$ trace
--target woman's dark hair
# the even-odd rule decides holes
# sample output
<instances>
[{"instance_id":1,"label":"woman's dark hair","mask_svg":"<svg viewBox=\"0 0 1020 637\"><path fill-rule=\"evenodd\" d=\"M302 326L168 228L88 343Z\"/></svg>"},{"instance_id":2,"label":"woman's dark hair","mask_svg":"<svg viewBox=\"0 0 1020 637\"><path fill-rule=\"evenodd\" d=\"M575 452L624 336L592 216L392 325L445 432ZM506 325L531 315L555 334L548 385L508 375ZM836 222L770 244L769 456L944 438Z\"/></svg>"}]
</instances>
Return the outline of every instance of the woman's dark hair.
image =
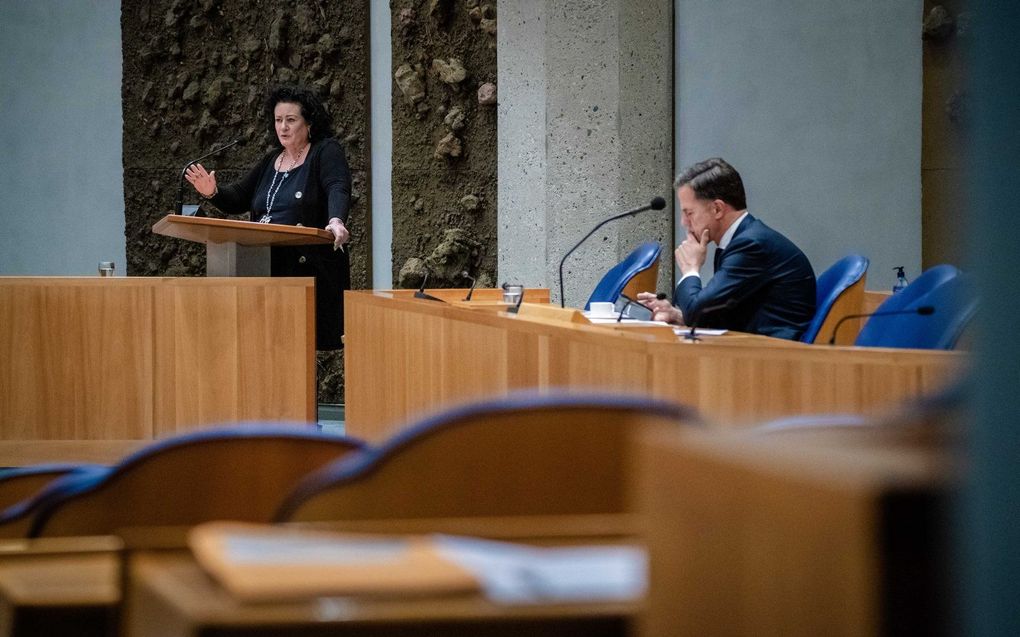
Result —
<instances>
[{"instance_id":1,"label":"woman's dark hair","mask_svg":"<svg viewBox=\"0 0 1020 637\"><path fill-rule=\"evenodd\" d=\"M685 185L690 187L698 199L711 200L719 199L727 203L737 210L743 210L747 207L744 187L740 175L734 168L721 158L711 158L688 167L679 174L674 182L674 191Z\"/></svg>"},{"instance_id":2,"label":"woman's dark hair","mask_svg":"<svg viewBox=\"0 0 1020 637\"><path fill-rule=\"evenodd\" d=\"M315 92L304 87L288 86L280 86L271 90L265 101L265 113L270 134L273 143L279 146L279 141L276 135L275 124L275 108L280 103L295 103L300 106L301 114L310 127L310 139L312 143L333 136L331 119L324 105Z\"/></svg>"}]
</instances>

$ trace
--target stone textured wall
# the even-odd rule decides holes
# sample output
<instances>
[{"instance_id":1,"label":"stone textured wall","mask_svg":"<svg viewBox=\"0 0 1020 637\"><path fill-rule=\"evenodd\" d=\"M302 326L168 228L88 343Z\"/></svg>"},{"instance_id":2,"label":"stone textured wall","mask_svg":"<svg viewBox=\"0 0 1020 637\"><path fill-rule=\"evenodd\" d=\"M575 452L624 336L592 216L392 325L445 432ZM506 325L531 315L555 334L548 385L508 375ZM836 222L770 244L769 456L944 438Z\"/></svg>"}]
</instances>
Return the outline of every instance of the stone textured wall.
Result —
<instances>
[{"instance_id":1,"label":"stone textured wall","mask_svg":"<svg viewBox=\"0 0 1020 637\"><path fill-rule=\"evenodd\" d=\"M922 267L927 268L942 263L965 264L968 229L968 224L961 222L961 211L967 210L970 203L966 185L969 129L969 104L971 99L967 91L967 47L973 43L971 2L965 0L925 0L921 33L923 48L922 144L921 157L922 201Z\"/></svg>"},{"instance_id":2,"label":"stone textured wall","mask_svg":"<svg viewBox=\"0 0 1020 637\"><path fill-rule=\"evenodd\" d=\"M240 177L269 147L272 141L262 114L263 99L270 85L295 82L317 88L329 109L338 138L343 140L353 177L353 206L349 223L352 233L352 287L370 288L369 161L368 118L369 70L368 1L269 3L258 0L139 0L122 4L124 134L123 139L127 273L133 276L205 276L204 246L152 234L151 225L175 207L181 168L189 161L242 134L250 140L247 145L203 162L224 183ZM328 402L342 402L342 357L320 354L319 399ZM197 203L198 197L187 184L184 202ZM223 216L212 209L209 216Z\"/></svg>"},{"instance_id":3,"label":"stone textured wall","mask_svg":"<svg viewBox=\"0 0 1020 637\"><path fill-rule=\"evenodd\" d=\"M497 161L496 136L496 0L395 0L391 1L393 61L393 248L394 279L399 287L417 287L428 269L430 287L469 286L463 271L478 279L478 286L487 287L495 284L496 256L496 183Z\"/></svg>"}]
</instances>

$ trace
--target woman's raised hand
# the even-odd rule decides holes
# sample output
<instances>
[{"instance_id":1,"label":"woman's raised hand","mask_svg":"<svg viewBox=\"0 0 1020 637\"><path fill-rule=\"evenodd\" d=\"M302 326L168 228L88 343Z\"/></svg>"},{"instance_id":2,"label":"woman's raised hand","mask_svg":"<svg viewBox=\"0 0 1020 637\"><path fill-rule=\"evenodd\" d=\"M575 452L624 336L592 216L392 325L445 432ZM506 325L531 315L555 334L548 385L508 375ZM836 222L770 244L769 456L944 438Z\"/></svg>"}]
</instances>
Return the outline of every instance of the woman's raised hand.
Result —
<instances>
[{"instance_id":1,"label":"woman's raised hand","mask_svg":"<svg viewBox=\"0 0 1020 637\"><path fill-rule=\"evenodd\" d=\"M193 164L186 169L185 174L186 178L201 196L208 199L214 196L218 190L215 175L215 171L207 172L201 164Z\"/></svg>"}]
</instances>

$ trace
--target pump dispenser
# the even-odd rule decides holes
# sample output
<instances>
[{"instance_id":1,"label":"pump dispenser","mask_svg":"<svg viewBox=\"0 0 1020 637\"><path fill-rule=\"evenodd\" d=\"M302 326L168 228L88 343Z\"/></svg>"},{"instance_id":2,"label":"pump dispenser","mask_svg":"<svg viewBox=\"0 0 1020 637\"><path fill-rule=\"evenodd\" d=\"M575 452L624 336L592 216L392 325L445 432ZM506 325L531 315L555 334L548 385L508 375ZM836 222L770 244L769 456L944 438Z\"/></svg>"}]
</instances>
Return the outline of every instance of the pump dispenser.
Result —
<instances>
[{"instance_id":1,"label":"pump dispenser","mask_svg":"<svg viewBox=\"0 0 1020 637\"><path fill-rule=\"evenodd\" d=\"M907 287L908 283L904 270L904 266L897 266L893 268L897 273L897 279L895 284L892 289L893 294L900 292Z\"/></svg>"}]
</instances>

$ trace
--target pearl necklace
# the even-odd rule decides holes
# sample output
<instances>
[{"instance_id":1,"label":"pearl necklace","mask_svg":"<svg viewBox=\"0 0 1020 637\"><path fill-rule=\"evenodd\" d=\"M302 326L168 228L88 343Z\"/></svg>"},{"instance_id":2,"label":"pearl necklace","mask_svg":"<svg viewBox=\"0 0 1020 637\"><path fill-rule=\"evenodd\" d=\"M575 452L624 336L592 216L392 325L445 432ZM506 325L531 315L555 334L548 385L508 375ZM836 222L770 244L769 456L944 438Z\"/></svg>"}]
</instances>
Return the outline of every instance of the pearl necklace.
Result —
<instances>
[{"instance_id":1,"label":"pearl necklace","mask_svg":"<svg viewBox=\"0 0 1020 637\"><path fill-rule=\"evenodd\" d=\"M275 164L280 164L278 169L274 164L274 176L266 195L267 211L260 221L263 223L270 223L272 208L275 202L276 195L291 171L303 155L308 146L306 145L295 157L291 159L289 167L282 174L279 185L276 185L276 178L281 175L279 168L282 168L283 161L287 154L285 149Z\"/></svg>"}]
</instances>

